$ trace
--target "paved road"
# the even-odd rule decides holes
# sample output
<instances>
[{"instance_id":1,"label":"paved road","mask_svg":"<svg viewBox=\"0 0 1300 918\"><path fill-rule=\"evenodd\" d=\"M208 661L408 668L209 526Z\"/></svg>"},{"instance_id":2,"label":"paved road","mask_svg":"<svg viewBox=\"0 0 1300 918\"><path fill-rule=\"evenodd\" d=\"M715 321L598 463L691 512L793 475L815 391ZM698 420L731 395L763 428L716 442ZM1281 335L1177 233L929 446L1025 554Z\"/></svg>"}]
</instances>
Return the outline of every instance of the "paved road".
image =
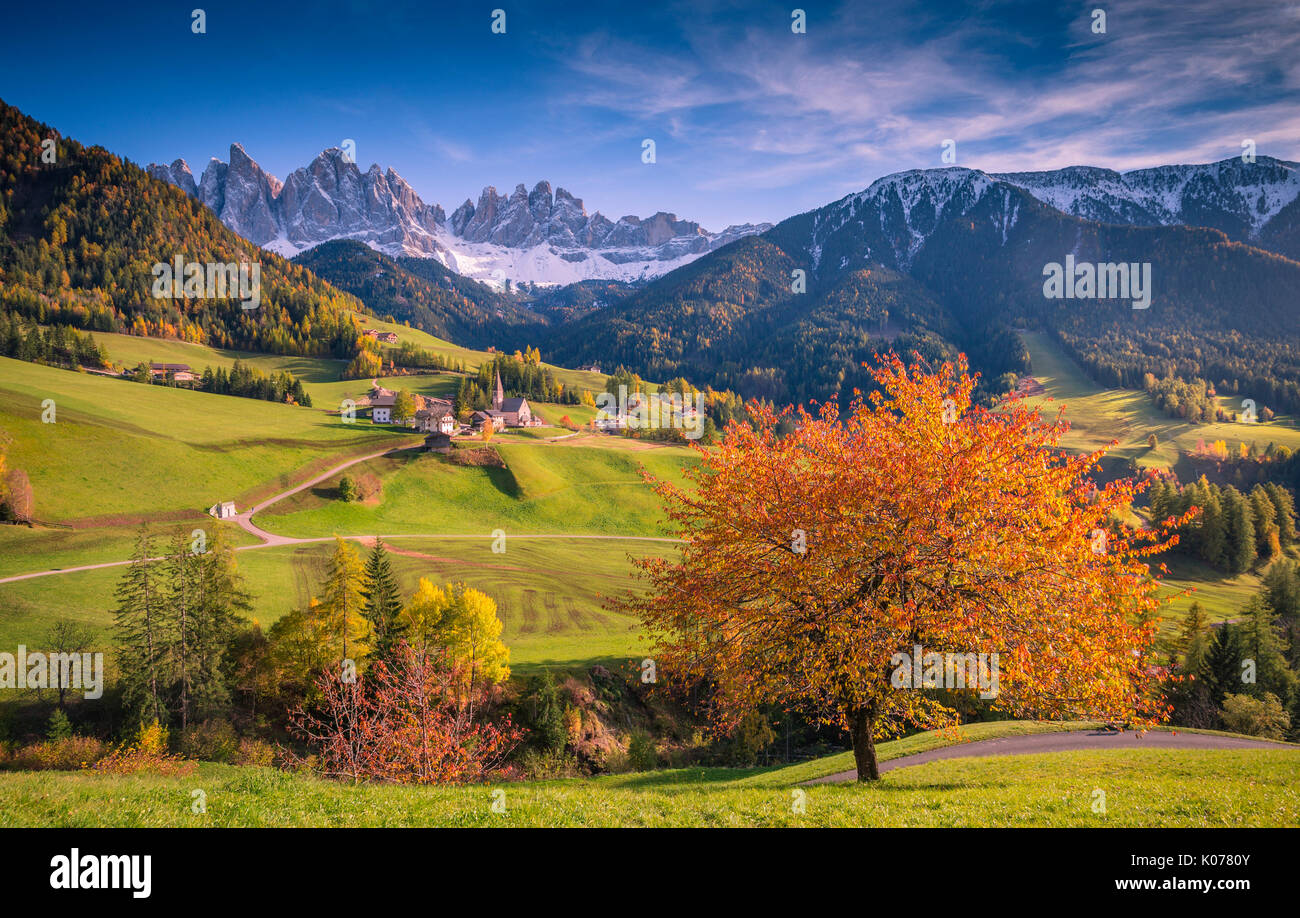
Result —
<instances>
[{"instance_id":1,"label":"paved road","mask_svg":"<svg viewBox=\"0 0 1300 918\"><path fill-rule=\"evenodd\" d=\"M1026 754L1099 749L1166 748L1193 749L1257 749L1261 748L1300 751L1296 746L1258 740L1185 732L1150 731L1142 734L1131 732L1115 733L1097 730L1013 736L979 741L936 749L879 763L880 772L923 764L942 759ZM836 783L856 780L856 769L805 782L809 784Z\"/></svg>"}]
</instances>

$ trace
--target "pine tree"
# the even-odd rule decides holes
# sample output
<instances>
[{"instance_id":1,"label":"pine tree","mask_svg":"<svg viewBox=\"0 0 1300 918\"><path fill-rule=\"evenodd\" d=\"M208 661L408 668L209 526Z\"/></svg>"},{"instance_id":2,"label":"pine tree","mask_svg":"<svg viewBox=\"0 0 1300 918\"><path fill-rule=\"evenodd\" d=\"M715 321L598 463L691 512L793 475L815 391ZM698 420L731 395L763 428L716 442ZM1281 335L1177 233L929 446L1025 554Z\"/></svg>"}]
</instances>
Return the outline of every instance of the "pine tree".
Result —
<instances>
[{"instance_id":1,"label":"pine tree","mask_svg":"<svg viewBox=\"0 0 1300 918\"><path fill-rule=\"evenodd\" d=\"M251 598L244 588L242 578L237 569L234 550L219 528L207 551L198 559L199 602L195 610L194 643L194 703L196 711L203 716L212 716L223 712L229 704L230 694L225 664L241 618L252 609Z\"/></svg>"},{"instance_id":2,"label":"pine tree","mask_svg":"<svg viewBox=\"0 0 1300 918\"><path fill-rule=\"evenodd\" d=\"M1269 537L1277 531L1276 522L1276 509L1266 489L1257 483L1250 493L1250 503L1255 525L1257 555L1263 558L1271 558L1273 550Z\"/></svg>"},{"instance_id":3,"label":"pine tree","mask_svg":"<svg viewBox=\"0 0 1300 918\"><path fill-rule=\"evenodd\" d=\"M1270 482L1264 486L1274 505L1276 512L1276 523L1278 527L1280 544L1284 548L1289 546L1295 542L1297 538L1294 501L1290 492L1283 486Z\"/></svg>"},{"instance_id":4,"label":"pine tree","mask_svg":"<svg viewBox=\"0 0 1300 918\"><path fill-rule=\"evenodd\" d=\"M197 656L195 651L197 614L197 607L199 603L198 562L183 533L178 532L162 569L166 582L163 588L165 614L164 641L167 664L166 682L169 693L174 693L182 732L189 727Z\"/></svg>"},{"instance_id":5,"label":"pine tree","mask_svg":"<svg viewBox=\"0 0 1300 918\"><path fill-rule=\"evenodd\" d=\"M1227 529L1222 507L1214 488L1208 483L1197 488L1201 508L1199 548L1201 558L1213 566L1223 568L1227 567L1228 553Z\"/></svg>"},{"instance_id":6,"label":"pine tree","mask_svg":"<svg viewBox=\"0 0 1300 918\"><path fill-rule=\"evenodd\" d=\"M1255 664L1255 682L1244 686L1243 692L1258 697L1267 692L1276 696L1287 705L1295 691L1297 676L1289 667L1283 652L1283 643L1278 631L1275 615L1259 594L1255 594L1249 601L1244 611L1244 618L1239 629L1241 654L1244 660L1253 660Z\"/></svg>"},{"instance_id":7,"label":"pine tree","mask_svg":"<svg viewBox=\"0 0 1300 918\"><path fill-rule=\"evenodd\" d=\"M1200 675L1209 690L1211 700L1216 707L1221 705L1225 695L1229 693L1240 693L1242 689L1242 680L1241 655L1237 630L1232 624L1224 623L1218 629L1211 642L1205 663Z\"/></svg>"},{"instance_id":8,"label":"pine tree","mask_svg":"<svg viewBox=\"0 0 1300 918\"><path fill-rule=\"evenodd\" d=\"M118 666L124 702L133 715L166 723L167 717L162 695L166 657L164 593L156 575L153 562L154 544L143 526L138 535L131 563L116 590L117 606L113 617L118 643Z\"/></svg>"},{"instance_id":9,"label":"pine tree","mask_svg":"<svg viewBox=\"0 0 1300 918\"><path fill-rule=\"evenodd\" d=\"M1208 619L1204 609L1199 602L1192 602L1178 635L1173 644L1173 662L1182 673L1198 673L1204 665L1209 648Z\"/></svg>"},{"instance_id":10,"label":"pine tree","mask_svg":"<svg viewBox=\"0 0 1300 918\"><path fill-rule=\"evenodd\" d=\"M1254 562L1256 555L1256 537L1250 502L1233 487L1229 487L1224 490L1224 518L1227 525L1227 554L1228 570L1235 573L1243 572L1249 569Z\"/></svg>"},{"instance_id":11,"label":"pine tree","mask_svg":"<svg viewBox=\"0 0 1300 918\"><path fill-rule=\"evenodd\" d=\"M382 657L387 657L396 641L397 635L395 621L402 608L400 593L391 565L389 556L381 540L377 539L367 561L363 591L364 603L364 613L370 624L373 637L374 650Z\"/></svg>"}]
</instances>

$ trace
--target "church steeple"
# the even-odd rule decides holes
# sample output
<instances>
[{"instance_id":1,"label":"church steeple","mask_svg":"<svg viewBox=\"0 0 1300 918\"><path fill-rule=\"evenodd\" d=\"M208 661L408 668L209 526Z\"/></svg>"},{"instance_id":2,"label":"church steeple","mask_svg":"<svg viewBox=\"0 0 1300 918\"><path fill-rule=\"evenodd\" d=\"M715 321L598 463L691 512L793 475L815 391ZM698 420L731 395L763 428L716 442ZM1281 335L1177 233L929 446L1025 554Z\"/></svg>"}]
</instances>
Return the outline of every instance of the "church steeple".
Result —
<instances>
[{"instance_id":1,"label":"church steeple","mask_svg":"<svg viewBox=\"0 0 1300 918\"><path fill-rule=\"evenodd\" d=\"M498 369L496 373L495 384L495 390L493 400L493 409L501 411L504 401L504 393L502 384Z\"/></svg>"}]
</instances>

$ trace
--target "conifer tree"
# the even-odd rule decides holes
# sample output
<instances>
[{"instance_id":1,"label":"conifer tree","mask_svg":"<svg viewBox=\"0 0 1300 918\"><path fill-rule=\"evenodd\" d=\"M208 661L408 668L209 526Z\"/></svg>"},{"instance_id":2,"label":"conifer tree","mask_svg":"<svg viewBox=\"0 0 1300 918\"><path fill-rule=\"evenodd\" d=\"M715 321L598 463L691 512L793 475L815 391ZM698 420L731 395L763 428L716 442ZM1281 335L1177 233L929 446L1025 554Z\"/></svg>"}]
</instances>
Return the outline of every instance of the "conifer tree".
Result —
<instances>
[{"instance_id":1,"label":"conifer tree","mask_svg":"<svg viewBox=\"0 0 1300 918\"><path fill-rule=\"evenodd\" d=\"M1215 706L1220 706L1225 695L1229 693L1240 693L1242 689L1242 678L1241 655L1237 630L1233 625L1225 623L1219 627L1210 644L1209 651L1201 675L1209 691L1210 699Z\"/></svg>"},{"instance_id":2,"label":"conifer tree","mask_svg":"<svg viewBox=\"0 0 1300 918\"><path fill-rule=\"evenodd\" d=\"M364 602L364 614L369 622L373 637L374 650L380 657L387 657L396 642L396 619L402 608L399 588L392 570L390 558L381 540L377 539L367 560L363 592Z\"/></svg>"},{"instance_id":3,"label":"conifer tree","mask_svg":"<svg viewBox=\"0 0 1300 918\"><path fill-rule=\"evenodd\" d=\"M117 605L114 614L114 624L118 642L118 663L124 703L134 716L165 722L167 718L162 695L166 649L164 618L165 595L153 567L154 544L146 529L141 526L130 566L116 590Z\"/></svg>"}]
</instances>

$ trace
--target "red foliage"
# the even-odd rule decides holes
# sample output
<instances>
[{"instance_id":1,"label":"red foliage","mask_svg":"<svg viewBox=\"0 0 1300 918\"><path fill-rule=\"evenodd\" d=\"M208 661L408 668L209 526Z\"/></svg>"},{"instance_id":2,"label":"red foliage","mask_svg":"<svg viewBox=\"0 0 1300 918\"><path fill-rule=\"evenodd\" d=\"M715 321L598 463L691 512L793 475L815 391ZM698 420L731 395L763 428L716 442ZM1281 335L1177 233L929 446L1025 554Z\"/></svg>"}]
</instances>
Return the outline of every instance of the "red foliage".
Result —
<instances>
[{"instance_id":1,"label":"red foliage","mask_svg":"<svg viewBox=\"0 0 1300 918\"><path fill-rule=\"evenodd\" d=\"M317 680L323 701L311 710L300 707L291 713L291 729L317 751L319 771L328 776L354 780L382 780L400 783L431 784L474 782L505 772L504 760L521 739L524 731L513 726L508 715L496 724L482 720L483 698L466 699L459 669L444 654L421 654L402 641L390 662L378 662L352 682L343 681L338 672L327 672Z\"/></svg>"}]
</instances>

